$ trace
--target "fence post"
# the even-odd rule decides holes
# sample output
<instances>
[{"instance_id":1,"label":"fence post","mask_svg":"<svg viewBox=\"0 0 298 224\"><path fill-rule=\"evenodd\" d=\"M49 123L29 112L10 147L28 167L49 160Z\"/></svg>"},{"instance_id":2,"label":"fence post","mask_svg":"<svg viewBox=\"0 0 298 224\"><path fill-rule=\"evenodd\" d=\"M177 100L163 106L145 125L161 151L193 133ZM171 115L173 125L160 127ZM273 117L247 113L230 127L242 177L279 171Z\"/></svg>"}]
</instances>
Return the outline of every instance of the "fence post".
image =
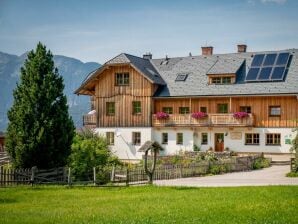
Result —
<instances>
[{"instance_id":1,"label":"fence post","mask_svg":"<svg viewBox=\"0 0 298 224\"><path fill-rule=\"evenodd\" d=\"M3 169L4 169L1 165L0 170L0 185L3 185Z\"/></svg>"},{"instance_id":2,"label":"fence post","mask_svg":"<svg viewBox=\"0 0 298 224\"><path fill-rule=\"evenodd\" d=\"M129 169L127 166L126 173L126 186L129 186Z\"/></svg>"},{"instance_id":3,"label":"fence post","mask_svg":"<svg viewBox=\"0 0 298 224\"><path fill-rule=\"evenodd\" d=\"M68 171L68 184L70 187L71 183L71 169L69 166Z\"/></svg>"},{"instance_id":4,"label":"fence post","mask_svg":"<svg viewBox=\"0 0 298 224\"><path fill-rule=\"evenodd\" d=\"M35 173L36 166L35 168L35 166L31 168L31 177L30 181L32 186L34 185Z\"/></svg>"},{"instance_id":5,"label":"fence post","mask_svg":"<svg viewBox=\"0 0 298 224\"><path fill-rule=\"evenodd\" d=\"M96 186L96 167L93 167L93 178L94 186Z\"/></svg>"},{"instance_id":6,"label":"fence post","mask_svg":"<svg viewBox=\"0 0 298 224\"><path fill-rule=\"evenodd\" d=\"M115 166L114 163L112 168L111 175L111 182L114 182L115 176Z\"/></svg>"}]
</instances>

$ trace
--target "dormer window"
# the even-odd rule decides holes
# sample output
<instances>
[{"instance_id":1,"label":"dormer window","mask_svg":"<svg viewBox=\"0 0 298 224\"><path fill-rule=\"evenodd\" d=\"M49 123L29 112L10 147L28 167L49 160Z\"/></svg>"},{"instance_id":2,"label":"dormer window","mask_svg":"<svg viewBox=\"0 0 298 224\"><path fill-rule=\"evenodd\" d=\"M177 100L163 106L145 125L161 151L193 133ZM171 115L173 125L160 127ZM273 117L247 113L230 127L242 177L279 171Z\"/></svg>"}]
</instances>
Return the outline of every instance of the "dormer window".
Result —
<instances>
[{"instance_id":1,"label":"dormer window","mask_svg":"<svg viewBox=\"0 0 298 224\"><path fill-rule=\"evenodd\" d=\"M128 86L129 84L129 73L116 73L115 76L115 85L118 86Z\"/></svg>"},{"instance_id":2,"label":"dormer window","mask_svg":"<svg viewBox=\"0 0 298 224\"><path fill-rule=\"evenodd\" d=\"M219 85L226 84L231 84L235 83L235 75L221 75L223 76L219 75L209 75L209 84Z\"/></svg>"}]
</instances>

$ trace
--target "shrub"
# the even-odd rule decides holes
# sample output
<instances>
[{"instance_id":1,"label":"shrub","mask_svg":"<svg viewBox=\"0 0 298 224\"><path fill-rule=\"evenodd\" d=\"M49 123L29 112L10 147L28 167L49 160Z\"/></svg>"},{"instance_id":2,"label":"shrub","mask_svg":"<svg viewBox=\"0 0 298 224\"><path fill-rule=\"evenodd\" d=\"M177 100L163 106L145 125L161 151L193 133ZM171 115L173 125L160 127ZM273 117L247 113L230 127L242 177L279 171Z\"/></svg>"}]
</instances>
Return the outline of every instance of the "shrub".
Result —
<instances>
[{"instance_id":1,"label":"shrub","mask_svg":"<svg viewBox=\"0 0 298 224\"><path fill-rule=\"evenodd\" d=\"M193 146L193 150L197 152L201 151L201 148L198 146L194 144Z\"/></svg>"},{"instance_id":2,"label":"shrub","mask_svg":"<svg viewBox=\"0 0 298 224\"><path fill-rule=\"evenodd\" d=\"M224 173L227 171L226 166L224 165L211 164L209 169L209 173L213 174L214 175Z\"/></svg>"},{"instance_id":3,"label":"shrub","mask_svg":"<svg viewBox=\"0 0 298 224\"><path fill-rule=\"evenodd\" d=\"M250 115L246 112L235 112L233 115L234 118L239 119L245 118L249 116Z\"/></svg>"},{"instance_id":4,"label":"shrub","mask_svg":"<svg viewBox=\"0 0 298 224\"><path fill-rule=\"evenodd\" d=\"M156 118L161 120L162 119L168 119L169 118L169 114L164 112L157 112L155 116L156 116Z\"/></svg>"},{"instance_id":5,"label":"shrub","mask_svg":"<svg viewBox=\"0 0 298 224\"><path fill-rule=\"evenodd\" d=\"M289 177L298 177L298 172L292 172L294 171L287 173L286 176Z\"/></svg>"},{"instance_id":6,"label":"shrub","mask_svg":"<svg viewBox=\"0 0 298 224\"><path fill-rule=\"evenodd\" d=\"M259 169L266 168L270 166L270 160L263 157L259 157L261 158L258 158L254 161L252 166L254 170L255 169Z\"/></svg>"},{"instance_id":7,"label":"shrub","mask_svg":"<svg viewBox=\"0 0 298 224\"><path fill-rule=\"evenodd\" d=\"M72 146L72 151L69 160L69 166L71 167L72 173L74 180L93 180L93 167L96 167L98 175L97 176L99 182L106 182L107 179L103 172L109 166L120 163L117 157L113 156L109 149L108 150L108 145L105 138L98 136L94 133L89 130L85 130L75 136Z\"/></svg>"}]
</instances>

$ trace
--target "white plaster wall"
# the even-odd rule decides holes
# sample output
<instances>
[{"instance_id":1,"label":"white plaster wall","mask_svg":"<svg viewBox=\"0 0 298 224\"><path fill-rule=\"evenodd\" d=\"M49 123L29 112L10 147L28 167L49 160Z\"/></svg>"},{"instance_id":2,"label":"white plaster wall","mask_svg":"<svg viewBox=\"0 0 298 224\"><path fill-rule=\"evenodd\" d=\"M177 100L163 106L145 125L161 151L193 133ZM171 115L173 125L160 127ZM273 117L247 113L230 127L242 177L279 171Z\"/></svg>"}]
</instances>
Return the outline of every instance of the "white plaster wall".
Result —
<instances>
[{"instance_id":1,"label":"white plaster wall","mask_svg":"<svg viewBox=\"0 0 298 224\"><path fill-rule=\"evenodd\" d=\"M126 160L132 160L141 159L143 153L139 152L138 151L139 148L147 141L152 139L152 128L150 127L128 127L118 128L112 127L114 128L97 128L95 129L96 133L105 137L106 136L106 132L113 132L115 133L114 145L110 147L111 151L121 159ZM133 145L132 142L132 132L141 132L141 144L139 145ZM118 137L116 134L117 133L121 134Z\"/></svg>"},{"instance_id":2,"label":"white plaster wall","mask_svg":"<svg viewBox=\"0 0 298 224\"><path fill-rule=\"evenodd\" d=\"M185 151L192 151L193 149L193 131L189 128L175 128L177 129L171 128L162 128L160 129L154 129L153 132L153 139L159 143L160 143L164 150L165 151L160 154L164 154L166 155L171 154L175 154L182 150ZM176 134L179 133L183 133L183 144L181 145L177 145L176 142ZM164 132L168 133L168 144L161 144L162 140L162 133L164 133Z\"/></svg>"}]
</instances>

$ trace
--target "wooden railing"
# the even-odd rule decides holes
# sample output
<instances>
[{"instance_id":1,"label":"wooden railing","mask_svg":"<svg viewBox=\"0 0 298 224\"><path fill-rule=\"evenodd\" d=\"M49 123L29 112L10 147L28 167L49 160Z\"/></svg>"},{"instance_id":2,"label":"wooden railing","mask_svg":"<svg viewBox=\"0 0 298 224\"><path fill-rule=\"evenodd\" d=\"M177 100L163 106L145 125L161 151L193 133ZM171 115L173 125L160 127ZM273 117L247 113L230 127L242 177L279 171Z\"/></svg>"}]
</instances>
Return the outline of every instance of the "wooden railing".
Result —
<instances>
[{"instance_id":1,"label":"wooden railing","mask_svg":"<svg viewBox=\"0 0 298 224\"><path fill-rule=\"evenodd\" d=\"M210 114L205 118L198 119L194 118L192 118L191 114L172 114L166 119L158 119L155 114L152 117L152 125L155 126L253 126L253 115L249 113L249 116L245 118L238 119L233 116L233 114Z\"/></svg>"},{"instance_id":2,"label":"wooden railing","mask_svg":"<svg viewBox=\"0 0 298 224\"><path fill-rule=\"evenodd\" d=\"M83 116L83 125L84 127L95 128L96 126L96 114L86 114L84 115Z\"/></svg>"}]
</instances>

